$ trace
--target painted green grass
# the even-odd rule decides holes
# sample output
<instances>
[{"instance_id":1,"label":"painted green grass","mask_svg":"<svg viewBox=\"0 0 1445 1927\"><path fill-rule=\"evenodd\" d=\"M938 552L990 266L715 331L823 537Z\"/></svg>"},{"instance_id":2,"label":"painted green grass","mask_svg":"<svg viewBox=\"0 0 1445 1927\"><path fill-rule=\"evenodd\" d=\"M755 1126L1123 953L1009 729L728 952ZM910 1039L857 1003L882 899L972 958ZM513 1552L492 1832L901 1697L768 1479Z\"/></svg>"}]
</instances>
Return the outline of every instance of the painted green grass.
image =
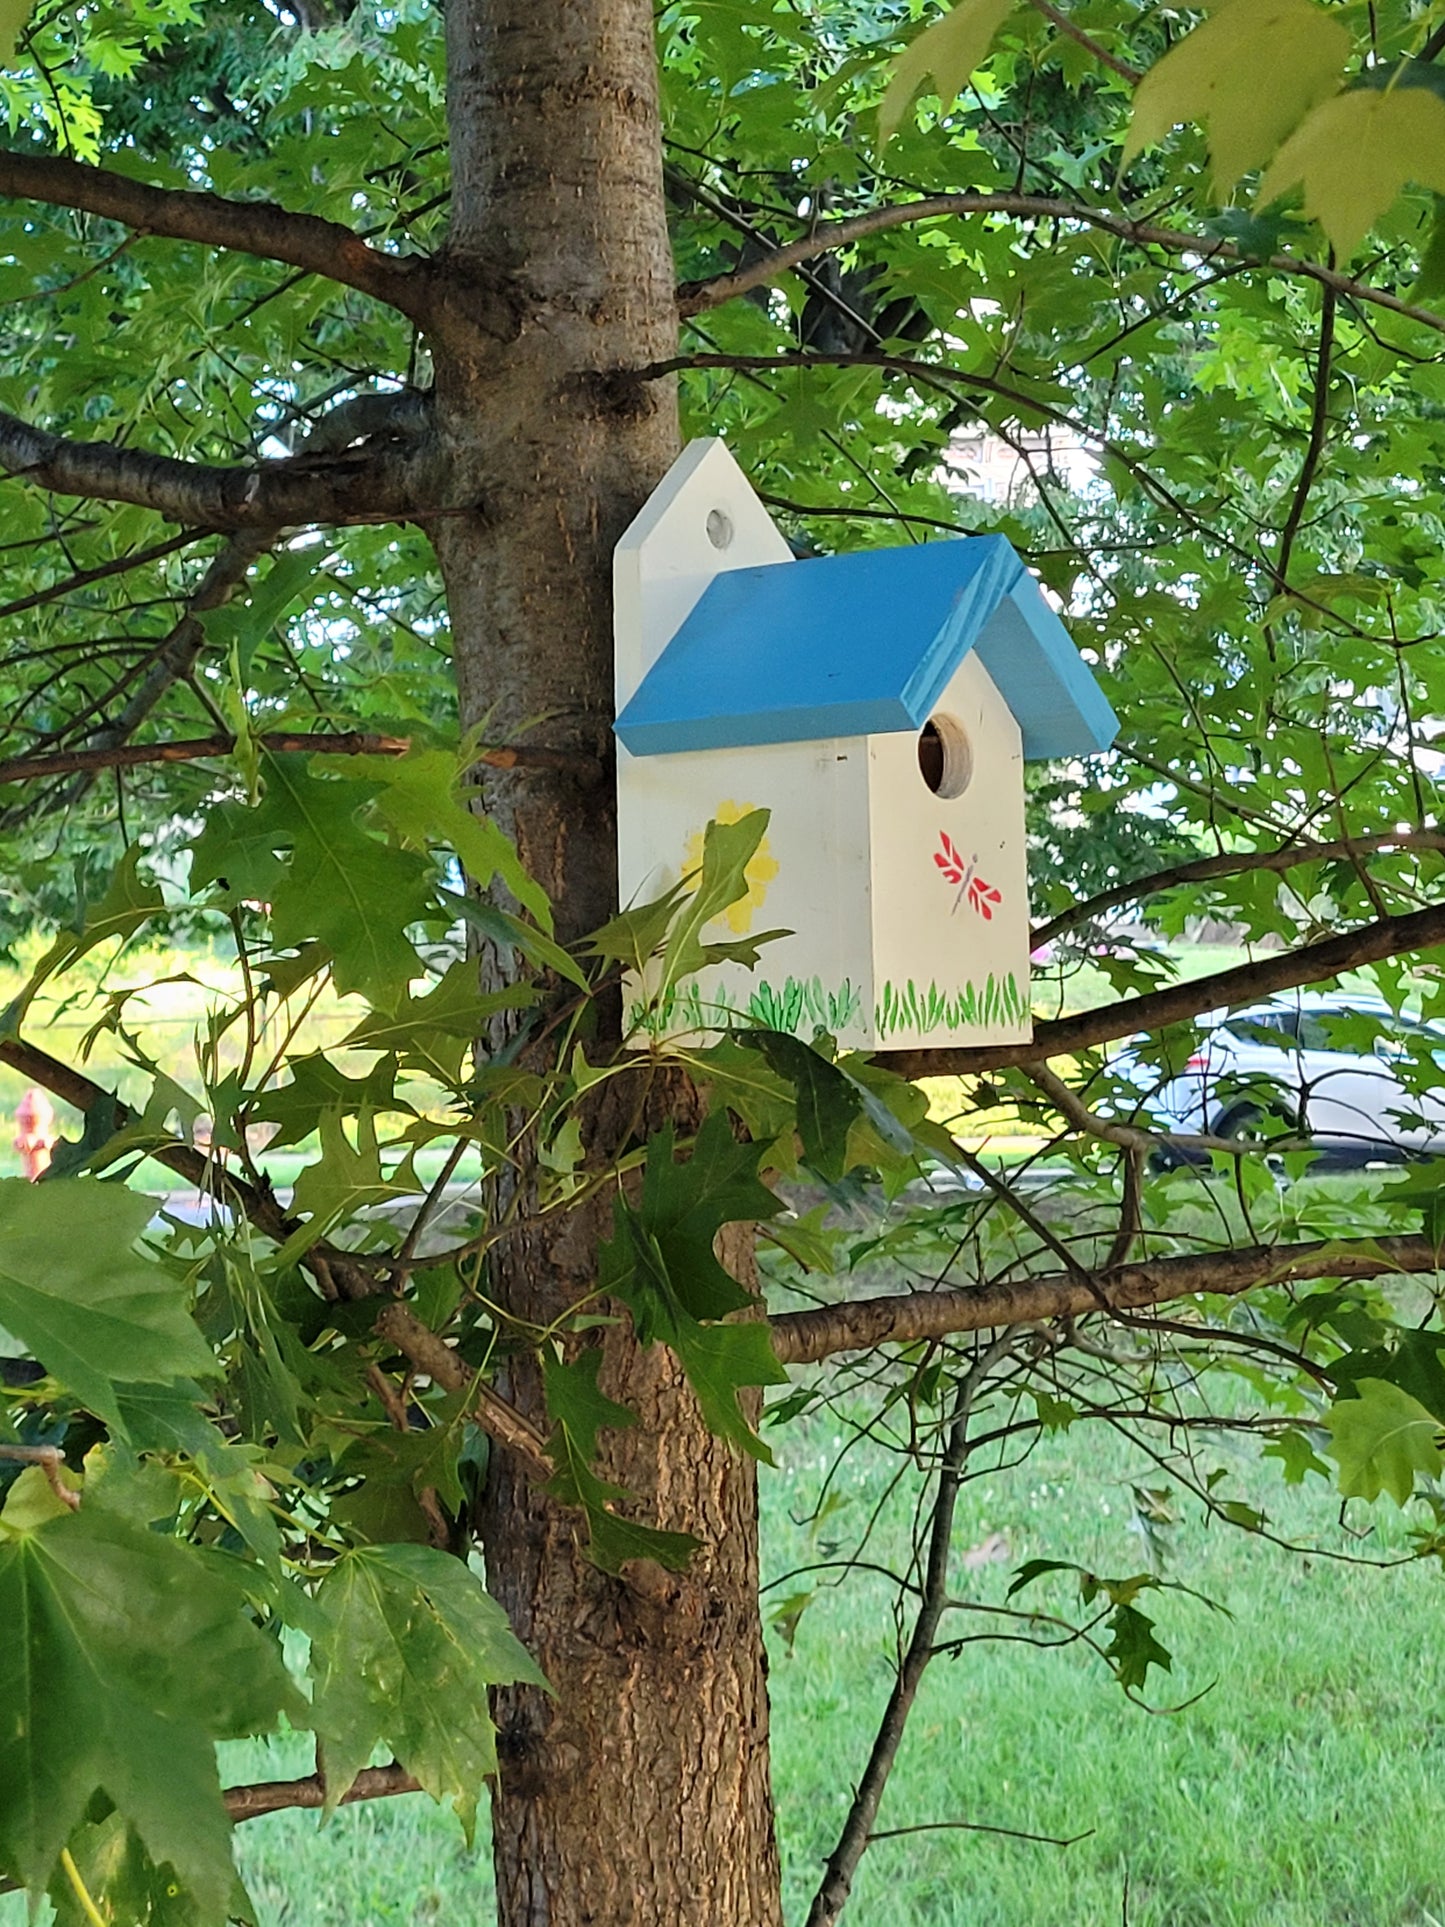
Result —
<instances>
[{"instance_id":1,"label":"painted green grass","mask_svg":"<svg viewBox=\"0 0 1445 1927\"><path fill-rule=\"evenodd\" d=\"M951 991L933 982L922 988L910 979L900 986L887 979L883 984L875 1007L875 1028L880 1039L901 1031L925 1033L943 1027L954 1029L966 1026L1020 1025L1028 1017L1028 1008L1012 973L998 980L991 971L982 985L971 982Z\"/></svg>"},{"instance_id":2,"label":"painted green grass","mask_svg":"<svg viewBox=\"0 0 1445 1927\"><path fill-rule=\"evenodd\" d=\"M845 1919L873 1927L1111 1927L1127 1918L1132 1927L1435 1927L1445 1911L1445 1578L1425 1567L1383 1573L1297 1556L1186 1515L1169 1534L1171 1572L1230 1607L1231 1619L1173 1595L1146 1602L1174 1656L1174 1673L1155 1698L1205 1697L1172 1718L1137 1710L1087 1656L984 1644L931 1669L879 1817L881 1827L964 1819L1056 1836L1094 1831L1066 1850L964 1832L923 1833L870 1848ZM238 1842L263 1927L364 1927L492 1918L485 1848L469 1854L449 1810L408 1798L345 1810L325 1829L310 1814L280 1814L245 1826ZM867 1575L819 1596L802 1616L793 1653L771 1636L776 1780L790 1922L800 1921L889 1687L889 1589ZM1112 1575L1142 1570L1145 1552L1133 1523L1128 1482L1144 1470L1106 1435L1080 1432L1047 1442L1023 1468L966 1486L957 1523L959 1554L1001 1532L1012 1564L1037 1555L1070 1558ZM792 1522L812 1506L841 1436L822 1419L785 1444L783 1471L764 1477L767 1568L775 1576L821 1555L817 1539ZM1341 1549L1336 1500L1320 1482L1296 1492L1221 1441L1216 1454L1277 1527ZM881 1492L881 1478L848 1460L823 1537L845 1542ZM307 1771L306 1747L227 1749L227 1779ZM884 1516L871 1556L896 1562L906 1542L907 1493ZM1009 1567L970 1572L960 1564L954 1590L985 1602L1002 1599ZM1405 1522L1387 1511L1370 1546L1399 1550ZM2 1927L21 1927L23 1903L0 1900ZM790 1580L768 1594L772 1605L798 1589ZM1038 1603L1062 1605L1063 1587Z\"/></svg>"}]
</instances>

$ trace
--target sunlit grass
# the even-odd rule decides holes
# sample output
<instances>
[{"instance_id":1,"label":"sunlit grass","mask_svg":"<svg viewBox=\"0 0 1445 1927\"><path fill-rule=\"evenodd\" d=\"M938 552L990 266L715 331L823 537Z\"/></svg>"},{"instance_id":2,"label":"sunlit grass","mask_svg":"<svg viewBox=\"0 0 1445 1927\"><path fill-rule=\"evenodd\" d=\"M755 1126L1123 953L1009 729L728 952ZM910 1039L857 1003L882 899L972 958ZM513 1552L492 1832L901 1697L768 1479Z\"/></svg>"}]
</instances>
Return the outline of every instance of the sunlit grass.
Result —
<instances>
[{"instance_id":1,"label":"sunlit grass","mask_svg":"<svg viewBox=\"0 0 1445 1927\"><path fill-rule=\"evenodd\" d=\"M882 1828L961 1820L1081 1840L1064 1849L954 1830L879 1842L866 1853L847 1917L864 1927L1306 1927L1430 1927L1445 1914L1445 1580L1433 1566L1374 1571L1320 1556L1338 1550L1389 1556L1405 1549L1407 1520L1386 1505L1363 1541L1340 1530L1337 1501L1321 1481L1295 1490L1222 1435L1207 1451L1280 1532L1310 1539L1320 1550L1303 1557L1201 1519L1175 1496L1178 1524L1164 1529L1166 1570L1228 1608L1229 1618L1182 1594L1149 1594L1144 1603L1174 1657L1172 1676L1150 1676L1156 1705L1203 1696L1179 1714L1152 1714L1128 1702L1100 1663L1079 1648L1045 1653L1023 1645L973 1645L928 1673L879 1817ZM468 1852L451 1812L411 1796L345 1810L323 1828L313 1814L286 1813L246 1824L237 1838L262 1927L359 1927L491 1918L485 1845ZM820 1591L801 1617L793 1650L771 1631L775 1774L790 1923L799 1921L839 1826L890 1684L894 1634L890 1587L864 1574ZM1110 1433L1081 1427L1045 1442L1024 1466L967 1484L960 1501L953 1586L958 1597L998 1603L1017 1564L1032 1556L1068 1559L1115 1577L1145 1569L1146 1549L1134 1517L1131 1484L1164 1482ZM882 1491L883 1469L850 1455L834 1485L842 1499L816 1530L805 1523L845 1432L822 1414L780 1440L782 1469L763 1476L768 1609L819 1579L788 1579L791 1569L846 1550ZM310 1756L300 1740L282 1748L227 1748L228 1780L307 1772ZM883 1517L868 1556L896 1569L906 1557L914 1488L906 1486ZM1036 1603L1057 1612L1072 1605L1068 1580L1043 1582ZM1006 1560L969 1569L963 1554L1004 1539ZM21 1927L23 1903L0 1900L2 1927ZM626 1788L619 1788L607 1824L627 1826ZM965 1613L944 1622L948 1635L979 1629Z\"/></svg>"},{"instance_id":2,"label":"sunlit grass","mask_svg":"<svg viewBox=\"0 0 1445 1927\"><path fill-rule=\"evenodd\" d=\"M1434 1567L1376 1571L1283 1550L1181 1511L1166 1533L1167 1570L1228 1608L1229 1618L1179 1594L1145 1601L1174 1657L1173 1676L1152 1675L1156 1704L1204 1696L1179 1714L1152 1714L1127 1702L1102 1665L1077 1648L1051 1654L1020 1645L976 1645L930 1669L879 1818L881 1828L961 1820L1080 1840L1065 1849L952 1830L877 1843L864 1858L849 1914L862 1927L1033 1927L1129 1921L1135 1927L1427 1927L1445 1904L1445 1581ZM790 1921L799 1921L840 1823L891 1681L892 1590L866 1575L820 1591L800 1620L793 1650L771 1633L775 1776ZM490 1879L484 1856L467 1853L451 1814L410 1798L345 1812L323 1830L310 1815L282 1815L247 1825L239 1847L264 1926L336 1927L486 1916ZM957 1592L984 1601L1001 1600L1011 1568L1030 1556L1065 1558L1115 1576L1145 1569L1130 1483L1161 1480L1110 1435L1081 1429L1044 1444L1025 1467L966 1486L959 1511ZM843 1434L819 1418L784 1447L782 1471L763 1475L767 1569L775 1581L856 1533L882 1488L879 1468L845 1462L840 1504L817 1533L793 1523L810 1509ZM1339 1530L1336 1501L1322 1483L1295 1491L1221 1438L1215 1455L1276 1528L1334 1550L1399 1554L1406 1522L1387 1508L1363 1543ZM887 1513L869 1556L895 1565L905 1556L911 1489ZM1001 1534L1009 1562L968 1572L961 1555ZM262 1762L254 1749L233 1773L305 1771L304 1752ZM1071 1604L1066 1580L1037 1595L1052 1610ZM774 1585L769 1607L817 1579ZM627 1824L622 1789L613 1823Z\"/></svg>"}]
</instances>

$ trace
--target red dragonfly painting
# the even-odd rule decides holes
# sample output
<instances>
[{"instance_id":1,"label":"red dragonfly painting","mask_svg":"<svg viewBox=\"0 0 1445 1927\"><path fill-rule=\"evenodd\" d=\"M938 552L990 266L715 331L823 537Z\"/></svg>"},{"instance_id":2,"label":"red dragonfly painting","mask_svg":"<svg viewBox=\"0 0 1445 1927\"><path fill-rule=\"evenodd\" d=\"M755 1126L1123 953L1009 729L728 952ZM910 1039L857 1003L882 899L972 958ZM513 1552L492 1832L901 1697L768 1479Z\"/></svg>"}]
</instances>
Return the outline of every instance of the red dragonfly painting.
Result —
<instances>
[{"instance_id":1,"label":"red dragonfly painting","mask_svg":"<svg viewBox=\"0 0 1445 1927\"><path fill-rule=\"evenodd\" d=\"M977 853L966 862L946 832L941 832L941 849L934 853L933 860L948 882L960 885L952 907L954 914L966 897L970 907L986 921L991 921L995 907L1002 903L1002 893L977 874Z\"/></svg>"}]
</instances>

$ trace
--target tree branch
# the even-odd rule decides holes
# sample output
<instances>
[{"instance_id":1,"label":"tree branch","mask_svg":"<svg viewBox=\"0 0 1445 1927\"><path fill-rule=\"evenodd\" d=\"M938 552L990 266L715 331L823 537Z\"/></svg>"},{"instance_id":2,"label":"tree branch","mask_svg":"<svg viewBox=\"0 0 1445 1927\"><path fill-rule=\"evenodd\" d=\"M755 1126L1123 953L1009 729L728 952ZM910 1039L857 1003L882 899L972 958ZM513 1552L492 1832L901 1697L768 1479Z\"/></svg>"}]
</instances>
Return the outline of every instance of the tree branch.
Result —
<instances>
[{"instance_id":1,"label":"tree branch","mask_svg":"<svg viewBox=\"0 0 1445 1927\"><path fill-rule=\"evenodd\" d=\"M290 1216L271 1191L252 1184L218 1164L214 1158L195 1147L173 1140L145 1148L146 1155L200 1191L239 1213L273 1242L282 1245L301 1223ZM86 1115L99 1103L112 1102L117 1133L137 1122L136 1114L105 1088L38 1047L17 1037L0 1038L0 1062ZM305 1262L322 1264L343 1298L358 1299L373 1295L379 1287L365 1261L356 1254L320 1241L309 1249Z\"/></svg>"},{"instance_id":2,"label":"tree branch","mask_svg":"<svg viewBox=\"0 0 1445 1927\"><path fill-rule=\"evenodd\" d=\"M425 518L467 505L448 502L441 487L437 454L429 442L386 442L319 459L308 455L249 467L212 467L106 444L66 440L0 411L0 472L60 494L139 505L192 528L206 530L276 529L324 524L349 525Z\"/></svg>"},{"instance_id":3,"label":"tree branch","mask_svg":"<svg viewBox=\"0 0 1445 1927\"><path fill-rule=\"evenodd\" d=\"M1445 943L1445 904L1404 915L1384 918L1338 936L1061 1019L1036 1023L1031 1041L935 1049L917 1048L876 1052L876 1060L904 1077L973 1074L1082 1050L1136 1032L1157 1030L1213 1009L1243 1004L1271 994L1329 980L1365 964Z\"/></svg>"},{"instance_id":4,"label":"tree branch","mask_svg":"<svg viewBox=\"0 0 1445 1927\"><path fill-rule=\"evenodd\" d=\"M234 1825L286 1809L322 1809L326 1794L324 1779L318 1774L296 1779L246 1784L225 1789L222 1795L228 1817ZM421 1791L421 1783L394 1761L388 1766L363 1769L338 1804L346 1805ZM0 1894L23 1891L19 1882L0 1877Z\"/></svg>"},{"instance_id":5,"label":"tree branch","mask_svg":"<svg viewBox=\"0 0 1445 1927\"><path fill-rule=\"evenodd\" d=\"M519 1454L536 1477L550 1477L554 1468L541 1434L475 1374L451 1349L405 1305L394 1301L382 1308L374 1330L447 1391L470 1393L473 1418L493 1439ZM146 1154L202 1191L211 1193L280 1245L300 1226L271 1193L218 1166L213 1159L192 1146L171 1142L150 1148ZM136 1121L134 1113L82 1073L17 1038L0 1038L0 1061L84 1113L105 1098L114 1102L117 1131ZM381 1287L370 1266L357 1254L320 1240L310 1246L301 1261L325 1276L343 1298L353 1301L375 1296Z\"/></svg>"},{"instance_id":6,"label":"tree branch","mask_svg":"<svg viewBox=\"0 0 1445 1927\"><path fill-rule=\"evenodd\" d=\"M1143 1156L1165 1146L1192 1151L1217 1152L1237 1158L1251 1154L1257 1147L1241 1139L1231 1139L1203 1133L1156 1132L1122 1120L1100 1117L1069 1085L1042 1062L1027 1065L1023 1072L1066 1121L1083 1134ZM1307 1139L1282 1138L1268 1140L1270 1153L1307 1148Z\"/></svg>"},{"instance_id":7,"label":"tree branch","mask_svg":"<svg viewBox=\"0 0 1445 1927\"><path fill-rule=\"evenodd\" d=\"M1257 257L1222 237L1189 234L1059 198L1018 193L937 195L819 224L809 234L723 276L681 284L677 292L679 314L685 319L776 281L802 264L893 228L931 219L1007 215L1026 220L1071 222L1094 228L1133 244L1191 257L1201 267L1214 260L1225 259L1316 282L1349 298L1393 312L1436 333L1445 333L1445 315L1417 306L1324 265L1287 254Z\"/></svg>"},{"instance_id":8,"label":"tree branch","mask_svg":"<svg viewBox=\"0 0 1445 1927\"><path fill-rule=\"evenodd\" d=\"M1407 832L1395 831L1342 838L1327 842L1299 843L1270 850L1230 853L1184 862L1116 886L1077 903L1032 930L1031 943L1037 949L1108 911L1181 885L1202 882L1260 870L1280 872L1312 862L1344 860L1397 850L1445 850L1445 831L1423 830Z\"/></svg>"},{"instance_id":9,"label":"tree branch","mask_svg":"<svg viewBox=\"0 0 1445 1927\"><path fill-rule=\"evenodd\" d=\"M320 1809L325 1805L326 1789L322 1775L316 1774L302 1778L234 1786L225 1790L223 1796L229 1818L235 1824L289 1808ZM345 1805L420 1791L420 1782L394 1761L388 1766L363 1769L339 1803Z\"/></svg>"},{"instance_id":10,"label":"tree branch","mask_svg":"<svg viewBox=\"0 0 1445 1927\"><path fill-rule=\"evenodd\" d=\"M1328 406L1335 328L1337 292L1327 284L1323 293L1311 423L1305 455L1280 540L1275 575L1282 591L1288 589L1288 577L1294 546L1305 512L1323 451L1328 429Z\"/></svg>"},{"instance_id":11,"label":"tree branch","mask_svg":"<svg viewBox=\"0 0 1445 1927\"><path fill-rule=\"evenodd\" d=\"M962 389L991 394L1074 432L1087 443L1105 452L1126 469L1150 498L1180 518L1185 525L1211 538L1246 567L1255 567L1260 559L1207 523L1129 449L1080 418L991 375L878 350L849 353L817 352L757 355L700 353L676 356L614 377L618 381L648 382L693 369L713 368L758 373L784 372L814 368L873 367L952 394ZM1313 607L1320 607L1301 593L1297 599ZM1069 533L1060 521L1061 533Z\"/></svg>"},{"instance_id":12,"label":"tree branch","mask_svg":"<svg viewBox=\"0 0 1445 1927\"><path fill-rule=\"evenodd\" d=\"M206 539L208 531L183 531L176 536L87 570L77 572L39 591L0 606L0 621L59 600L79 589L159 560Z\"/></svg>"},{"instance_id":13,"label":"tree branch","mask_svg":"<svg viewBox=\"0 0 1445 1927\"><path fill-rule=\"evenodd\" d=\"M82 771L92 772L160 764L173 764L229 755L237 745L235 736L219 734L211 737L138 745L127 744L0 761L0 785ZM411 739L350 731L321 733L261 732L252 739L270 753L403 756L411 747ZM525 745L503 746L478 751L469 766L546 771L567 770L589 781L601 779L602 767L599 760Z\"/></svg>"},{"instance_id":14,"label":"tree branch","mask_svg":"<svg viewBox=\"0 0 1445 1927\"><path fill-rule=\"evenodd\" d=\"M182 763L230 754L237 744L234 736L218 735L208 738L188 739L156 744L128 744L0 761L0 785L77 772L96 772L149 765ZM262 733L252 739L269 752L345 755L402 755L411 747L411 739L355 732L322 733Z\"/></svg>"},{"instance_id":15,"label":"tree branch","mask_svg":"<svg viewBox=\"0 0 1445 1927\"><path fill-rule=\"evenodd\" d=\"M932 1514L922 1592L915 1622L869 1756L835 1848L809 1910L805 1927L833 1927L846 1903L856 1869L873 1836L872 1829L925 1670L933 1655L937 1629L948 1602L948 1570L955 1512L968 1452L968 1423L978 1387L1013 1340L1009 1333L984 1351L957 1383Z\"/></svg>"},{"instance_id":16,"label":"tree branch","mask_svg":"<svg viewBox=\"0 0 1445 1927\"><path fill-rule=\"evenodd\" d=\"M1051 22L1059 31L1086 49L1096 60L1133 85L1139 84L1144 79L1144 73L1104 48L1086 32L1048 0L1032 0L1035 9Z\"/></svg>"},{"instance_id":17,"label":"tree branch","mask_svg":"<svg viewBox=\"0 0 1445 1927\"><path fill-rule=\"evenodd\" d=\"M116 172L49 155L0 152L0 195L39 202L97 215L150 235L245 253L313 273L360 291L413 318L422 316L433 274L431 262L422 256L396 256L370 247L349 228L319 217L292 212L265 201L232 201L212 193L151 186Z\"/></svg>"},{"instance_id":18,"label":"tree branch","mask_svg":"<svg viewBox=\"0 0 1445 1927\"><path fill-rule=\"evenodd\" d=\"M489 1435L516 1453L526 1464L533 1476L546 1480L556 1471L543 1436L521 1413L483 1382L471 1367L405 1305L395 1301L384 1308L376 1320L375 1331L404 1354L414 1366L447 1392L469 1396L473 1417Z\"/></svg>"},{"instance_id":19,"label":"tree branch","mask_svg":"<svg viewBox=\"0 0 1445 1927\"><path fill-rule=\"evenodd\" d=\"M909 1343L1108 1310L1140 1309L1198 1294L1234 1296L1266 1284L1437 1272L1445 1261L1440 1245L1422 1236L1402 1235L1343 1241L1252 1247L1139 1262L1096 1271L1084 1282L1064 1272L1015 1281L870 1298L773 1316L769 1321L776 1356L783 1365L814 1364L839 1353L868 1349L887 1343Z\"/></svg>"}]
</instances>

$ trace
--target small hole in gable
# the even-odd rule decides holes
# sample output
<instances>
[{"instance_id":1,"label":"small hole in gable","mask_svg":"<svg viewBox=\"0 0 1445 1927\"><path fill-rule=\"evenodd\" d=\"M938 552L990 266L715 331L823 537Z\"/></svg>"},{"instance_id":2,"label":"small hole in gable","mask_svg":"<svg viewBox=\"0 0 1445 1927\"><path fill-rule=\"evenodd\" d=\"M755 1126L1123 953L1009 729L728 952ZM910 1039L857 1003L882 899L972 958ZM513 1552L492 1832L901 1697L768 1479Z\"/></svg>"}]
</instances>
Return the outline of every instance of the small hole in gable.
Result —
<instances>
[{"instance_id":1,"label":"small hole in gable","mask_svg":"<svg viewBox=\"0 0 1445 1927\"><path fill-rule=\"evenodd\" d=\"M727 514L722 510L714 508L708 512L705 525L708 538L713 547L721 551L730 546L734 533L733 524Z\"/></svg>"},{"instance_id":2,"label":"small hole in gable","mask_svg":"<svg viewBox=\"0 0 1445 1927\"><path fill-rule=\"evenodd\" d=\"M929 719L919 734L917 749L920 772L927 787L942 799L951 800L961 796L969 786L973 773L973 755L968 736L955 718L939 712Z\"/></svg>"}]
</instances>

